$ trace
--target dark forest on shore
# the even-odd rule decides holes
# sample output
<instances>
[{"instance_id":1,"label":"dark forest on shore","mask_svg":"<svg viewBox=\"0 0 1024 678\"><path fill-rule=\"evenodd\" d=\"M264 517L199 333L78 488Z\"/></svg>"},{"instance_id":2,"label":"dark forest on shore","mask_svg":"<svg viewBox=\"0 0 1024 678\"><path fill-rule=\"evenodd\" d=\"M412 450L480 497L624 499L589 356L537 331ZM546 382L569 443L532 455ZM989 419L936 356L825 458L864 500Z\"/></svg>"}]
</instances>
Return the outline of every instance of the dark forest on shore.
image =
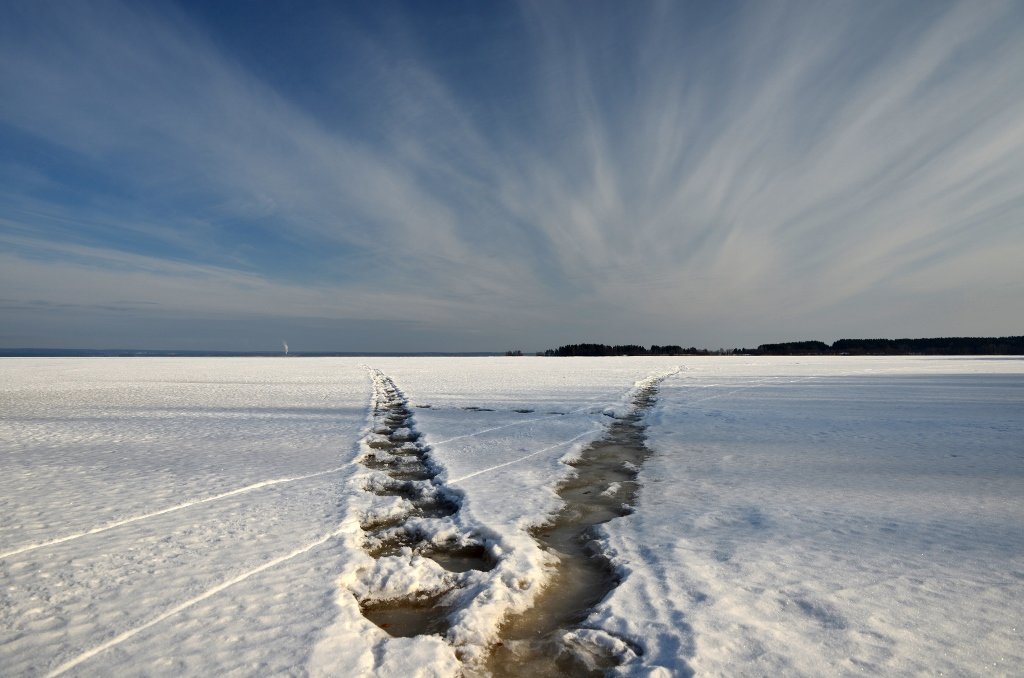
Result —
<instances>
[{"instance_id":1,"label":"dark forest on shore","mask_svg":"<svg viewBox=\"0 0 1024 678\"><path fill-rule=\"evenodd\" d=\"M831 344L815 340L762 344L755 348L711 349L686 348L676 345L653 345L649 348L639 345L608 345L593 343L570 344L545 351L544 356L616 356L737 355L990 355L1024 355L1024 336L1005 337L960 337L905 339L840 339Z\"/></svg>"}]
</instances>

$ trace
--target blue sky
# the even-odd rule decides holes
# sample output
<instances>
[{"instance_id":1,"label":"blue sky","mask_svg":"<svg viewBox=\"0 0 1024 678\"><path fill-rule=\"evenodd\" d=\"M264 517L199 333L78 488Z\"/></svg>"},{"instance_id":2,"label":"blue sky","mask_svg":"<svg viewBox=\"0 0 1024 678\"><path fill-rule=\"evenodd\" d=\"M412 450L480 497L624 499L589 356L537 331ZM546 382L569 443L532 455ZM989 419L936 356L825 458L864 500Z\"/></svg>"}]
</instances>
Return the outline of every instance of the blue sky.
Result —
<instances>
[{"instance_id":1,"label":"blue sky","mask_svg":"<svg viewBox=\"0 0 1024 678\"><path fill-rule=\"evenodd\" d=\"M286 338L293 350L388 351L536 350L580 340L738 347L786 339L1021 334L1024 325L1024 5L1018 2L772 2L132 3L12 0L0 8L0 346L273 350Z\"/></svg>"}]
</instances>

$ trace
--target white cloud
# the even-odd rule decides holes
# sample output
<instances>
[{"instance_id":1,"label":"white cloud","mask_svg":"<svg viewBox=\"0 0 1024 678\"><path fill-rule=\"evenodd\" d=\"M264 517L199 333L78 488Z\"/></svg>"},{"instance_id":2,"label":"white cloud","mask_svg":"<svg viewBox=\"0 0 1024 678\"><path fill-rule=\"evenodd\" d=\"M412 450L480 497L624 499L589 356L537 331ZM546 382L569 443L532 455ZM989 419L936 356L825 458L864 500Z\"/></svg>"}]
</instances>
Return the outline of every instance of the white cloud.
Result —
<instances>
[{"instance_id":1,"label":"white cloud","mask_svg":"<svg viewBox=\"0 0 1024 678\"><path fill-rule=\"evenodd\" d=\"M580 15L571 4L539 3L524 6L523 54L514 66L529 73L533 89L495 119L495 106L477 107L474 95L407 43L339 33L359 46L367 91L334 92L314 116L247 69L181 13L134 4L36 3L0 31L0 121L75 154L133 197L98 199L69 216L69 207L9 193L2 228L39 241L59 231L92 249L50 249L46 260L8 251L3 276L8 298L105 303L131 289L141 300L185 313L263 313L271 316L409 318L440 324L515 327L542 344L554 340L662 341L723 343L837 332L836 315L870 325L892 320L879 307L891 299L948 291L950 300L966 291L1001 301L973 328L950 319L947 333L1016 331L1009 320L1024 313L1016 261L1002 253L1020 251L1024 161L1024 32L1017 3L914 5L852 4L749 5L734 12L675 4L611 5ZM304 248L322 283L256 267L221 229L234 222L257 221ZM367 107L375 133L328 121L330 107ZM957 315L933 300L903 317L930 329ZM118 255L111 233L131 232L151 243L148 255ZM334 259L352 262L359 276L327 278L322 270ZM193 253L195 266L161 259L167 245ZM494 59L496 79L509 63Z\"/></svg>"}]
</instances>

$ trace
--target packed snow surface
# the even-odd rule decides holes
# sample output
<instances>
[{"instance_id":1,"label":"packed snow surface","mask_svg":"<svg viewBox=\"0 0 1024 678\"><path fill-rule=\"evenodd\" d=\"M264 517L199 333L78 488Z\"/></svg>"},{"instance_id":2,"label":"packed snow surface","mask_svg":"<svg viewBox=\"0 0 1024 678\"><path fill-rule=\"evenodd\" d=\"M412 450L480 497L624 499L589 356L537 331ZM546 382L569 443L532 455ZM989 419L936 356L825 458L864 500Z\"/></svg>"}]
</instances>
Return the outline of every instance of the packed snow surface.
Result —
<instances>
[{"instance_id":1,"label":"packed snow surface","mask_svg":"<svg viewBox=\"0 0 1024 678\"><path fill-rule=\"evenodd\" d=\"M620 673L631 675L1007 675L1024 664L1024 391L1024 361L1011 358L297 358L0 359L0 666L4 675L452 675L479 662L500 632L500 619L530 606L554 564L527 533L561 508L555 488L572 470L565 464L626 410L637 386L660 378L657 400L646 416L649 457L640 470L641 491L633 514L604 524L601 542L623 581L586 621L582 640L624 649ZM381 476L362 463L372 447L381 376L399 388L414 419L391 439L417 437L438 471L429 488L458 499L458 512L441 520L403 523L434 540L473 540L486 545L495 569L454 576L413 553L371 559L361 525L381 517L401 521L407 501L372 493ZM393 638L361 615L359 602L450 591L455 584L460 597L448 635Z\"/></svg>"}]
</instances>

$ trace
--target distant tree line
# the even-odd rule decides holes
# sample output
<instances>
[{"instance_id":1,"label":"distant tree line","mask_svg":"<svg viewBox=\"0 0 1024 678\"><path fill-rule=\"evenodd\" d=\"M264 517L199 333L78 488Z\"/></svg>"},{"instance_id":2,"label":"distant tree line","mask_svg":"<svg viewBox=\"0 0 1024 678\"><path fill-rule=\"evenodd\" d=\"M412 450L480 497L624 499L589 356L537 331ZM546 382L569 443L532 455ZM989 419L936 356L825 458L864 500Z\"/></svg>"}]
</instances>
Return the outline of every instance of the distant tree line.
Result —
<instances>
[{"instance_id":1,"label":"distant tree line","mask_svg":"<svg viewBox=\"0 0 1024 678\"><path fill-rule=\"evenodd\" d=\"M831 347L826 343L819 341L799 341L792 342L769 344L761 344L755 352L761 355L827 355L832 354Z\"/></svg>"},{"instance_id":2,"label":"distant tree line","mask_svg":"<svg viewBox=\"0 0 1024 678\"><path fill-rule=\"evenodd\" d=\"M974 337L924 338L918 339L839 339L830 346L821 341L807 341L759 345L757 353L763 355L1024 355L1024 336L994 338Z\"/></svg>"},{"instance_id":3,"label":"distant tree line","mask_svg":"<svg viewBox=\"0 0 1024 678\"><path fill-rule=\"evenodd\" d=\"M670 356L693 355L720 355L747 352L751 352L746 349L719 349L715 350L701 349L694 347L686 348L676 345L653 345L649 348L639 345L608 345L592 343L564 345L556 349L549 349L544 352L544 356Z\"/></svg>"},{"instance_id":4,"label":"distant tree line","mask_svg":"<svg viewBox=\"0 0 1024 678\"><path fill-rule=\"evenodd\" d=\"M543 351L544 356L643 356L724 355L1024 355L1024 336L994 338L966 337L908 339L841 339L830 345L817 340L764 344L755 349L740 348L726 349L699 349L695 347L684 348L677 345L653 345L649 348L639 345L607 345L595 343L570 344Z\"/></svg>"}]
</instances>

